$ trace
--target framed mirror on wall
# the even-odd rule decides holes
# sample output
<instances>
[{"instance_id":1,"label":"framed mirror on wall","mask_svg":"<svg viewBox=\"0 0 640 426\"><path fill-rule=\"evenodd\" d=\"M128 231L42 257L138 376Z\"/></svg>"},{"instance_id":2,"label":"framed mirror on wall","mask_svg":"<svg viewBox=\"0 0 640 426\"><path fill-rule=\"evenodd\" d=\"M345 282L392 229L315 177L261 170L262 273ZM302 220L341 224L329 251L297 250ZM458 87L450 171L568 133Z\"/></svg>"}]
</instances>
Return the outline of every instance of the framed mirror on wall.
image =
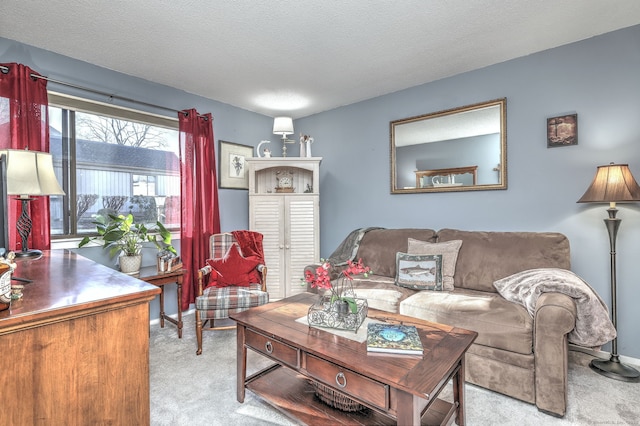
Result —
<instances>
[{"instance_id":1,"label":"framed mirror on wall","mask_svg":"<svg viewBox=\"0 0 640 426\"><path fill-rule=\"evenodd\" d=\"M506 97L495 100L393 121L390 126L391 193L449 192L454 191L493 190L507 189L506 124Z\"/></svg>"}]
</instances>

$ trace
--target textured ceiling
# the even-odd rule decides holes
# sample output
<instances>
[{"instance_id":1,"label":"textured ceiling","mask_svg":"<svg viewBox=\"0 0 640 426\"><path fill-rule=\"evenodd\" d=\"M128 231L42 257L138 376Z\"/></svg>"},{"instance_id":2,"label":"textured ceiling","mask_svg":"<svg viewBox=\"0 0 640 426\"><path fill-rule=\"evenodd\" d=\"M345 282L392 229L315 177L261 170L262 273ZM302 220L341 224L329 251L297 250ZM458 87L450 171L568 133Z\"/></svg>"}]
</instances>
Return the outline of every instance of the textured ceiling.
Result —
<instances>
[{"instance_id":1,"label":"textured ceiling","mask_svg":"<svg viewBox=\"0 0 640 426\"><path fill-rule=\"evenodd\" d=\"M634 0L314 0L116 0L99 2L90 0L1 0L0 5L0 36L14 40L270 116L285 114L298 118L551 48L640 23L640 1Z\"/></svg>"}]
</instances>

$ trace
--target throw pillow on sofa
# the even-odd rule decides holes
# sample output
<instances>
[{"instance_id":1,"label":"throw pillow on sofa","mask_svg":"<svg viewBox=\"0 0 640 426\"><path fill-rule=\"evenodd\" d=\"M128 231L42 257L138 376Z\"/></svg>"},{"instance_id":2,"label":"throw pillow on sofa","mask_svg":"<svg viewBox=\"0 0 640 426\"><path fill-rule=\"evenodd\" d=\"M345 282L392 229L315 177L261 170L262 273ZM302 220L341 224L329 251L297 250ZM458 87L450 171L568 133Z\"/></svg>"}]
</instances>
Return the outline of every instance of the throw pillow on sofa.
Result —
<instances>
[{"instance_id":1,"label":"throw pillow on sofa","mask_svg":"<svg viewBox=\"0 0 640 426\"><path fill-rule=\"evenodd\" d=\"M441 291L443 287L442 278L442 255L418 255L399 252L396 255L396 277L395 284L399 286L419 290L430 290Z\"/></svg>"},{"instance_id":2,"label":"throw pillow on sofa","mask_svg":"<svg viewBox=\"0 0 640 426\"><path fill-rule=\"evenodd\" d=\"M442 270L443 290L451 292L454 288L454 277L459 250L462 244L462 240L453 240L445 242L435 243L431 243L411 238L408 239L408 254L435 255L442 255Z\"/></svg>"}]
</instances>

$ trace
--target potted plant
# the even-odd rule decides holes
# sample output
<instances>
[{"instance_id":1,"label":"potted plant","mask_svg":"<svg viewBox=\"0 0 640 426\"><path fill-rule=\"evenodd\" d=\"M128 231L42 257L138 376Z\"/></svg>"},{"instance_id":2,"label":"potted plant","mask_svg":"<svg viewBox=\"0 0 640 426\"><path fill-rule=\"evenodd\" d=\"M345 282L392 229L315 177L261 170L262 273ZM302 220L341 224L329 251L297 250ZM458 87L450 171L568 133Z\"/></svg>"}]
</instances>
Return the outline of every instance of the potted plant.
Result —
<instances>
[{"instance_id":1,"label":"potted plant","mask_svg":"<svg viewBox=\"0 0 640 426\"><path fill-rule=\"evenodd\" d=\"M305 271L304 283L310 283L312 287L326 290L330 290L331 295L329 301L339 313L344 314L348 312L357 313L358 309L352 285L353 276L363 274L366 278L369 274L373 273L369 267L364 265L361 258L356 262L349 260L346 268L339 272L338 276L335 280L331 280L333 265L329 262L321 259L322 264L316 268L315 274L309 270Z\"/></svg>"},{"instance_id":2,"label":"potted plant","mask_svg":"<svg viewBox=\"0 0 640 426\"><path fill-rule=\"evenodd\" d=\"M158 230L158 235L149 235L150 231L144 224L135 223L133 215L117 215L109 214L108 217L98 215L93 223L97 226L98 237L84 237L78 247L82 247L92 241L102 241L104 250L109 250L110 258L119 255L120 270L125 273L133 274L139 272L142 258L141 254L142 244L148 241L152 242L160 249L175 253L175 249L171 244L171 234L160 222L156 223Z\"/></svg>"},{"instance_id":3,"label":"potted plant","mask_svg":"<svg viewBox=\"0 0 640 426\"><path fill-rule=\"evenodd\" d=\"M158 269L159 272L168 272L175 268L179 267L180 263L180 259L175 248L171 245L172 239L171 233L165 228L163 224L159 222L156 222L157 230L157 234L148 236L149 240L154 242L159 251L157 255Z\"/></svg>"},{"instance_id":4,"label":"potted plant","mask_svg":"<svg viewBox=\"0 0 640 426\"><path fill-rule=\"evenodd\" d=\"M175 256L177 253L176 249L172 245L172 237L170 232L165 227L161 222L157 221L156 223L157 229L157 234L151 235L147 237L149 241L153 242L160 251L166 253L170 253Z\"/></svg>"}]
</instances>

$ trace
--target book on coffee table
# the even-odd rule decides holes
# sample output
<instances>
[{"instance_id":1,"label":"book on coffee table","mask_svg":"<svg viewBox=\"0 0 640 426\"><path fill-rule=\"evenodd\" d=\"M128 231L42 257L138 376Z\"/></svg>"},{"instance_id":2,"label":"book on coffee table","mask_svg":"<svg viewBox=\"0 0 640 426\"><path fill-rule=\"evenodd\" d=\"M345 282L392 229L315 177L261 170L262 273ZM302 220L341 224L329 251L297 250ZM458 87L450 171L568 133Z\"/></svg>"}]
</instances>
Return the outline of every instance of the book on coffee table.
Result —
<instances>
[{"instance_id":1,"label":"book on coffee table","mask_svg":"<svg viewBox=\"0 0 640 426\"><path fill-rule=\"evenodd\" d=\"M369 323L367 331L367 351L375 353L400 354L413 355L423 355L423 347L416 327L408 325L379 323Z\"/></svg>"}]
</instances>

